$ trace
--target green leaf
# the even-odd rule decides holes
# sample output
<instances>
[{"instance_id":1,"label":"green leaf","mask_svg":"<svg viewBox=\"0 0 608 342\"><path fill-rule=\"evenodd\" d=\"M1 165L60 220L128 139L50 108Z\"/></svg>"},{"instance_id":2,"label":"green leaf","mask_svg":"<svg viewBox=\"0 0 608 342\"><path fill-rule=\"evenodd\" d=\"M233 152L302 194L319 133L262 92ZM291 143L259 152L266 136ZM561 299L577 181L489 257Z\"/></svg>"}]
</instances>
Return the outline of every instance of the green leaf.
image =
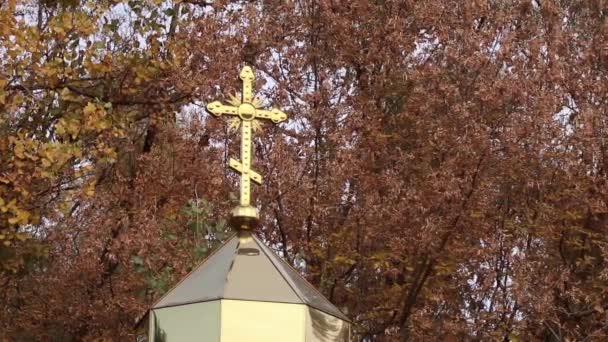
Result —
<instances>
[{"instance_id":1,"label":"green leaf","mask_svg":"<svg viewBox=\"0 0 608 342\"><path fill-rule=\"evenodd\" d=\"M142 257L138 256L132 256L131 259L131 263L135 265L143 265L144 263L144 261Z\"/></svg>"},{"instance_id":2,"label":"green leaf","mask_svg":"<svg viewBox=\"0 0 608 342\"><path fill-rule=\"evenodd\" d=\"M204 228L204 224L200 222L193 222L189 224L188 225L187 227L191 230L195 232L201 232L203 229Z\"/></svg>"},{"instance_id":3,"label":"green leaf","mask_svg":"<svg viewBox=\"0 0 608 342\"><path fill-rule=\"evenodd\" d=\"M170 240L176 240L177 238L178 237L174 234L170 233L167 233L163 235L163 238Z\"/></svg>"},{"instance_id":4,"label":"green leaf","mask_svg":"<svg viewBox=\"0 0 608 342\"><path fill-rule=\"evenodd\" d=\"M203 258L207 256L208 252L208 248L204 246L197 246L194 251L196 259L198 260L202 260Z\"/></svg>"}]
</instances>

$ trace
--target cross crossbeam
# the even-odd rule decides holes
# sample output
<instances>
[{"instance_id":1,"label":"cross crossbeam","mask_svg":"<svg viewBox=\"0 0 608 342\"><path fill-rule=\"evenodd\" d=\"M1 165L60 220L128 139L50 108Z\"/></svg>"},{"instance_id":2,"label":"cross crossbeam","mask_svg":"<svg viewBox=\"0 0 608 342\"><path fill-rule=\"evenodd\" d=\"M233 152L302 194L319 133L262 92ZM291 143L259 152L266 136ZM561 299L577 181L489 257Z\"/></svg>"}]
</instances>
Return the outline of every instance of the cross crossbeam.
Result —
<instances>
[{"instance_id":1,"label":"cross crossbeam","mask_svg":"<svg viewBox=\"0 0 608 342\"><path fill-rule=\"evenodd\" d=\"M243 83L241 99L239 106L229 105L225 105L218 101L214 101L208 104L206 108L212 114L218 117L225 115L236 116L240 122L241 144L240 161L231 158L229 162L229 166L241 175L240 184L240 198L239 203L242 208L251 208L251 180L258 184L262 184L262 176L251 168L252 160L252 123L257 120L268 120L277 123L287 120L287 116L284 112L278 109L271 109L269 110L259 109L254 99L253 87L255 79L255 75L251 67L245 66L241 71L239 76ZM246 210L241 212L255 213L255 210ZM247 214L248 217L254 214Z\"/></svg>"}]
</instances>

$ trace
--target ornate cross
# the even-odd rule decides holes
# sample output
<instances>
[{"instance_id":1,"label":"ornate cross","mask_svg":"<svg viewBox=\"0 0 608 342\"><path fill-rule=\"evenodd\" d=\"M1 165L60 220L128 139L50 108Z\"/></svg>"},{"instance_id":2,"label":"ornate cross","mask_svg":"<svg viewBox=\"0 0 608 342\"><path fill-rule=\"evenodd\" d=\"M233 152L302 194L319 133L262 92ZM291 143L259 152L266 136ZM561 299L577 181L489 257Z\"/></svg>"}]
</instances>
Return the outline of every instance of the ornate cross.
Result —
<instances>
[{"instance_id":1,"label":"ornate cross","mask_svg":"<svg viewBox=\"0 0 608 342\"><path fill-rule=\"evenodd\" d=\"M254 100L253 91L253 84L255 79L255 75L253 71L249 66L244 66L239 75L243 83L242 94L241 100L235 99L229 102L234 105L225 105L218 101L211 102L207 106L207 110L214 115L219 117L224 114L236 116L237 123L240 127L241 135L241 162L231 158L229 162L229 166L241 175L240 184L240 205L233 212L233 217L257 218L257 211L250 205L251 191L251 179L258 184L262 184L262 176L258 173L251 169L252 153L251 145L252 141L252 127L258 125L257 119L268 119L275 123L281 122L287 120L287 115L279 109L264 110L259 109L261 102Z\"/></svg>"}]
</instances>

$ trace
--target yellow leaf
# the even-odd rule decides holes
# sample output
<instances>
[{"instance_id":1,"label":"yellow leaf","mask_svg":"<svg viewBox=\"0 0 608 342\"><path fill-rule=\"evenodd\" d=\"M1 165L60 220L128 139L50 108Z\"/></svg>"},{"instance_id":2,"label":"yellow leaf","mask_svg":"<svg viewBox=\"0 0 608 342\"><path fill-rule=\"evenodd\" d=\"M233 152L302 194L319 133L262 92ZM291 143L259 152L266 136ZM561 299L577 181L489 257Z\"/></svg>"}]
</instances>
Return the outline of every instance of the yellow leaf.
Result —
<instances>
[{"instance_id":1,"label":"yellow leaf","mask_svg":"<svg viewBox=\"0 0 608 342\"><path fill-rule=\"evenodd\" d=\"M30 196L30 192L26 189L25 188L21 188L20 187L19 192L22 196L22 197L27 198Z\"/></svg>"},{"instance_id":2,"label":"yellow leaf","mask_svg":"<svg viewBox=\"0 0 608 342\"><path fill-rule=\"evenodd\" d=\"M33 155L27 152L24 152L24 155L28 158L33 161L37 161L39 158L35 155Z\"/></svg>"},{"instance_id":3,"label":"yellow leaf","mask_svg":"<svg viewBox=\"0 0 608 342\"><path fill-rule=\"evenodd\" d=\"M68 97L71 93L69 89L66 87L64 87L61 91L60 95L62 99L63 98Z\"/></svg>"},{"instance_id":4,"label":"yellow leaf","mask_svg":"<svg viewBox=\"0 0 608 342\"><path fill-rule=\"evenodd\" d=\"M20 144L19 144L15 146L14 151L15 156L16 156L21 159L23 159L25 158L24 151L24 147Z\"/></svg>"},{"instance_id":5,"label":"yellow leaf","mask_svg":"<svg viewBox=\"0 0 608 342\"><path fill-rule=\"evenodd\" d=\"M356 263L356 261L350 258L343 256L339 255L334 258L334 261L338 263L342 263L350 265L352 265Z\"/></svg>"},{"instance_id":6,"label":"yellow leaf","mask_svg":"<svg viewBox=\"0 0 608 342\"><path fill-rule=\"evenodd\" d=\"M72 203L68 202L63 202L59 204L59 209L62 214L67 215L69 214L72 208Z\"/></svg>"},{"instance_id":7,"label":"yellow leaf","mask_svg":"<svg viewBox=\"0 0 608 342\"><path fill-rule=\"evenodd\" d=\"M86 115L90 115L94 113L96 111L96 107L93 103L89 102L85 108L83 109L83 113Z\"/></svg>"},{"instance_id":8,"label":"yellow leaf","mask_svg":"<svg viewBox=\"0 0 608 342\"><path fill-rule=\"evenodd\" d=\"M479 218L483 217L483 213L482 213L478 211L471 211L470 213L470 217L473 218Z\"/></svg>"},{"instance_id":9,"label":"yellow leaf","mask_svg":"<svg viewBox=\"0 0 608 342\"><path fill-rule=\"evenodd\" d=\"M85 189L85 195L90 197L94 195L95 193L95 184L93 183L91 183L87 185Z\"/></svg>"},{"instance_id":10,"label":"yellow leaf","mask_svg":"<svg viewBox=\"0 0 608 342\"><path fill-rule=\"evenodd\" d=\"M9 218L8 222L11 224L15 224L18 223L23 224L27 224L30 216L30 214L28 211L17 209L16 212L16 216Z\"/></svg>"},{"instance_id":11,"label":"yellow leaf","mask_svg":"<svg viewBox=\"0 0 608 342\"><path fill-rule=\"evenodd\" d=\"M43 167L46 167L47 168L51 166L51 161L50 163L49 159L45 158L41 160Z\"/></svg>"},{"instance_id":12,"label":"yellow leaf","mask_svg":"<svg viewBox=\"0 0 608 342\"><path fill-rule=\"evenodd\" d=\"M6 208L11 209L16 209L16 199L12 199L6 206Z\"/></svg>"}]
</instances>

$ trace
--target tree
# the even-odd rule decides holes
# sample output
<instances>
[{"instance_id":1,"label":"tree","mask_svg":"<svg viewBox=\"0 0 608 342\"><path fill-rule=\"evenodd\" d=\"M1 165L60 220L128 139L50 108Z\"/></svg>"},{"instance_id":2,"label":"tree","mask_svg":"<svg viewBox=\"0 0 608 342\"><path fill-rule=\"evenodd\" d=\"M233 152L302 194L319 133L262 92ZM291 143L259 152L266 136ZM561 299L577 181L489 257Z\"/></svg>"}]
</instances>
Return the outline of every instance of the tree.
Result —
<instances>
[{"instance_id":1,"label":"tree","mask_svg":"<svg viewBox=\"0 0 608 342\"><path fill-rule=\"evenodd\" d=\"M608 223L606 157L606 7L601 2L387 1L261 1L163 1L117 3L112 1L6 1L0 4L2 138L0 175L2 262L1 338L57 340L124 339L131 335L134 318L230 234L225 226L236 178L225 169L226 156L238 153L238 143L223 122L204 115L202 104L239 89L236 73L245 62L257 70L260 96L287 110L291 122L280 127L265 125L255 144L257 168L265 176L265 184L255 190L264 222L258 234L359 324L359 341L462 340L602 340L608 333L604 315L608 307L606 261Z\"/></svg>"}]
</instances>

